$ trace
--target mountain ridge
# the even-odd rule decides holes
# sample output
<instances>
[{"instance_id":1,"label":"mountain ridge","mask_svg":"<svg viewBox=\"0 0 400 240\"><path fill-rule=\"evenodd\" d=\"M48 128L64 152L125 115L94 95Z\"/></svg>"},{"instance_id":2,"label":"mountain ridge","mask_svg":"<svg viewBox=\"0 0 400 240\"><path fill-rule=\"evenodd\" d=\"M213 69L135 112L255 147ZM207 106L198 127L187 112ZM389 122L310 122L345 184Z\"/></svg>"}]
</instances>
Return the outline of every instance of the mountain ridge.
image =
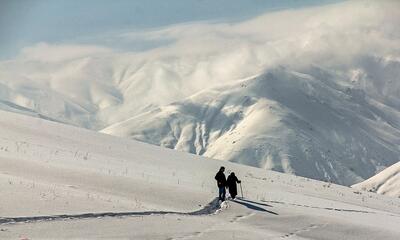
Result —
<instances>
[{"instance_id":1,"label":"mountain ridge","mask_svg":"<svg viewBox=\"0 0 400 240\"><path fill-rule=\"evenodd\" d=\"M385 119L386 115L397 114L374 107L376 100L370 98L363 90L335 83L329 80L315 78L314 76L293 71L281 67L256 77L229 84L225 86L203 91L183 101L159 108L102 130L105 133L134 139L162 146L218 159L232 161L258 167L296 174L307 177L349 185L362 180L396 161L399 150L395 144L400 136L400 132L395 124L388 124L391 118Z\"/></svg>"},{"instance_id":2,"label":"mountain ridge","mask_svg":"<svg viewBox=\"0 0 400 240\"><path fill-rule=\"evenodd\" d=\"M371 192L375 192L379 194L400 198L400 161L383 170L377 174L366 180L360 183L352 185L353 188Z\"/></svg>"}]
</instances>

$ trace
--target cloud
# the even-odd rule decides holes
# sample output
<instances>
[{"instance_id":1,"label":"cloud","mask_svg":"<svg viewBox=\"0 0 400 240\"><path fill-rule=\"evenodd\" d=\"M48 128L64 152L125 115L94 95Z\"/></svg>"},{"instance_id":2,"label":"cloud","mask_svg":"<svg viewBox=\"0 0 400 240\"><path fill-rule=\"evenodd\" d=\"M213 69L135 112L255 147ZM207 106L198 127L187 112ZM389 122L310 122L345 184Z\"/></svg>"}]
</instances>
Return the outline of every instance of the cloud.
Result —
<instances>
[{"instance_id":1,"label":"cloud","mask_svg":"<svg viewBox=\"0 0 400 240\"><path fill-rule=\"evenodd\" d=\"M236 23L216 23L202 22L182 24L159 29L144 31L127 31L117 34L104 36L94 39L87 44L57 44L41 43L23 49L18 57L12 61L0 62L0 83L7 85L15 79L38 83L42 82L66 96L84 103L93 103L99 110L109 105L112 110L100 116L102 122L108 124L131 117L154 106L164 105L185 98L203 89L254 75L277 66L285 66L291 69L303 72L315 65L349 77L356 72L361 72L357 76L367 76L358 81L360 85L372 91L379 88L379 94L391 93L392 102L397 103L400 84L383 85L384 81L400 82L395 70L400 58L400 1L347 1L336 4L268 13L250 20ZM391 75L379 76L387 70L371 67L370 58L383 59L391 59ZM134 45L150 42L151 49L120 51L125 48L141 49ZM100 99L112 99L104 103L100 103ZM108 43L106 48L99 43L104 41ZM25 64L25 60L30 60L30 65ZM95 93L92 89L102 89ZM106 89L113 89L111 93Z\"/></svg>"},{"instance_id":2,"label":"cloud","mask_svg":"<svg viewBox=\"0 0 400 240\"><path fill-rule=\"evenodd\" d=\"M240 77L254 71L277 65L299 65L314 62L336 65L335 63L349 64L353 58L361 54L382 55L392 54L397 55L400 51L400 28L397 23L400 22L400 1L349 1L343 3L293 10L287 10L263 15L247 21L233 24L204 22L183 24L151 31L129 31L113 36L107 36L107 43L113 43L115 56L126 56L130 51L121 54L119 50L119 42L125 46L131 41L132 45L152 42L152 49L141 51L132 51L132 57L139 56L145 60L160 61L168 58L167 66L171 59L187 61L192 64L198 62L207 67L206 71L217 78L223 79ZM52 45L44 43L22 49L20 57L40 61L61 61L112 53L111 47L104 47L96 44L95 39L91 45L65 44ZM224 65L228 69L236 64L240 65L243 73L235 70L227 77L220 75L227 72L220 69ZM162 43L158 47L154 42ZM194 64L195 70L200 66Z\"/></svg>"},{"instance_id":3,"label":"cloud","mask_svg":"<svg viewBox=\"0 0 400 240\"><path fill-rule=\"evenodd\" d=\"M77 59L86 57L91 56L103 55L112 52L112 50L108 48L100 46L92 45L65 44L50 44L42 42L30 47L23 48L18 58L44 62L57 62Z\"/></svg>"},{"instance_id":4,"label":"cloud","mask_svg":"<svg viewBox=\"0 0 400 240\"><path fill-rule=\"evenodd\" d=\"M332 67L351 65L355 59L363 55L371 55L382 56L391 54L397 56L400 52L400 28L398 24L400 20L400 2L392 1L350 1L342 3L299 10L288 10L264 15L251 20L236 24L210 23L195 23L180 25L149 32L123 34L121 37L136 39L174 39L173 43L148 52L147 56L160 59L167 58L172 56L192 62L192 59L202 64L211 79L217 78L223 79L243 77L254 72L278 65L287 65L293 67L300 67L314 63L320 64ZM194 71L199 71L198 65ZM240 70L236 68L240 65Z\"/></svg>"}]
</instances>

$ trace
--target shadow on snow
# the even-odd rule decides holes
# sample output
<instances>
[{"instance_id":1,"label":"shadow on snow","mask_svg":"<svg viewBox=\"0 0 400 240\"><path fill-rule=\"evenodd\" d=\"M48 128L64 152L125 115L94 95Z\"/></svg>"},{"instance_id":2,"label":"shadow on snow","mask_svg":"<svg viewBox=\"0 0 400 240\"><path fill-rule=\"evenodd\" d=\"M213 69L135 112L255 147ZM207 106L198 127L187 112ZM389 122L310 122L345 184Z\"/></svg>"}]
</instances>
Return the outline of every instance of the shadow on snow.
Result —
<instances>
[{"instance_id":1,"label":"shadow on snow","mask_svg":"<svg viewBox=\"0 0 400 240\"><path fill-rule=\"evenodd\" d=\"M9 224L25 222L26 223L30 222L47 221L61 220L76 219L87 219L107 217L113 217L136 216L164 215L172 214L170 215L187 215L191 216L208 215L215 213L220 207L218 201L218 197L213 200L201 209L191 212L185 212L163 211L154 211L132 212L111 212L95 213L73 214L52 215L42 216L19 217L1 218L0 216L0 225L5 224Z\"/></svg>"},{"instance_id":2,"label":"shadow on snow","mask_svg":"<svg viewBox=\"0 0 400 240\"><path fill-rule=\"evenodd\" d=\"M260 203L248 200L242 199L237 199L235 200L231 200L234 202L242 205L250 209L257 211L266 212L275 215L280 215L275 212L271 211L270 211L256 205L268 206L266 207L272 207L271 205Z\"/></svg>"}]
</instances>

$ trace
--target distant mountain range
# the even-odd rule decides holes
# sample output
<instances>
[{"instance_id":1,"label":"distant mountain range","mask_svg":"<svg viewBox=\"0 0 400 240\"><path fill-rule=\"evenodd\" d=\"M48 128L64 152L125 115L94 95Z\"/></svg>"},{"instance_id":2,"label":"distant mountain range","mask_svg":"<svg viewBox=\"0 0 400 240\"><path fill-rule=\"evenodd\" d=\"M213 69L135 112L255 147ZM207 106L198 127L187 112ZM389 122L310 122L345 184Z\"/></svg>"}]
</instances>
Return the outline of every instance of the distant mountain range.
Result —
<instances>
[{"instance_id":1,"label":"distant mountain range","mask_svg":"<svg viewBox=\"0 0 400 240\"><path fill-rule=\"evenodd\" d=\"M140 32L131 32L110 37L124 41L137 40L169 43L139 52L126 52L95 45L53 44L42 43L24 49L13 59L0 62L0 109L25 114L146 142L195 154L347 185L357 184L400 160L400 60L399 3L395 1L349 1L332 5L270 13L237 23L193 23ZM337 21L339 15L346 16Z\"/></svg>"},{"instance_id":2,"label":"distant mountain range","mask_svg":"<svg viewBox=\"0 0 400 240\"><path fill-rule=\"evenodd\" d=\"M296 72L283 68L278 68L261 75L198 93L182 101L152 110L102 130L105 133L125 137L213 158L241 163L248 165L349 185L367 178L376 172L398 161L400 152L400 112L380 101L379 96L370 95L363 89L359 88L359 84L334 73L316 67L309 69L308 74Z\"/></svg>"}]
</instances>

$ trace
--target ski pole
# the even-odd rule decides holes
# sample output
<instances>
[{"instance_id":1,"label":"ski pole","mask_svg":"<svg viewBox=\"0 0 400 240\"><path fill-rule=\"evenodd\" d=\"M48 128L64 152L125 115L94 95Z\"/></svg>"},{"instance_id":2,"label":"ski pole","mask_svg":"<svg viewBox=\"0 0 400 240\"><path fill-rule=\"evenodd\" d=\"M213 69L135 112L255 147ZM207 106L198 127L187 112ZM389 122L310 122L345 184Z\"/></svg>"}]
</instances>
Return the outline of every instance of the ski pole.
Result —
<instances>
[{"instance_id":1,"label":"ski pole","mask_svg":"<svg viewBox=\"0 0 400 240\"><path fill-rule=\"evenodd\" d=\"M244 198L243 195L242 185L243 184L239 183L240 186L242 199Z\"/></svg>"}]
</instances>

